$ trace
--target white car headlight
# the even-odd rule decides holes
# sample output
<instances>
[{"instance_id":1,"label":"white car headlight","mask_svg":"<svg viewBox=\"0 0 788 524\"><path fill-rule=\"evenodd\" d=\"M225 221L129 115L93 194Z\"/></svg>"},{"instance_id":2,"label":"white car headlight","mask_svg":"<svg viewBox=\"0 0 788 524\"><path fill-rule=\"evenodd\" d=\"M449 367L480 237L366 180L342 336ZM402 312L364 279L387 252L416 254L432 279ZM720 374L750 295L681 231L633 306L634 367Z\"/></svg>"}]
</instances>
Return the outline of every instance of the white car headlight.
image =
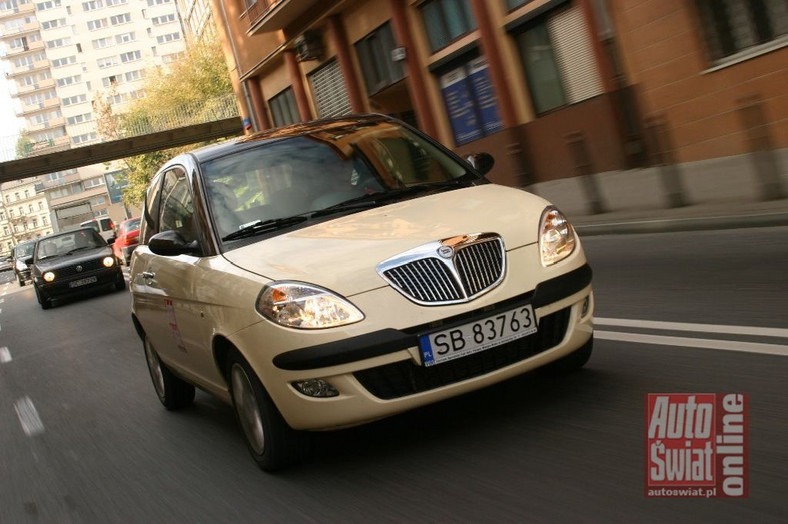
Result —
<instances>
[{"instance_id":1,"label":"white car headlight","mask_svg":"<svg viewBox=\"0 0 788 524\"><path fill-rule=\"evenodd\" d=\"M553 206L545 208L540 221L539 232L539 246L542 265L545 267L552 265L567 257L573 252L576 245L575 233L571 225L565 216Z\"/></svg>"},{"instance_id":2,"label":"white car headlight","mask_svg":"<svg viewBox=\"0 0 788 524\"><path fill-rule=\"evenodd\" d=\"M115 263L115 261L114 257L105 257L102 262L104 266L108 268L112 267Z\"/></svg>"},{"instance_id":3,"label":"white car headlight","mask_svg":"<svg viewBox=\"0 0 788 524\"><path fill-rule=\"evenodd\" d=\"M55 275L53 272L49 271L48 271L43 274L43 278L46 282L50 282L54 281L55 277Z\"/></svg>"},{"instance_id":4,"label":"white car headlight","mask_svg":"<svg viewBox=\"0 0 788 524\"><path fill-rule=\"evenodd\" d=\"M348 301L332 292L314 285L298 282L277 282L266 286L261 293L257 302L257 309L265 317L283 326L304 329L318 329L327 328L350 324L362 320L364 316L361 311Z\"/></svg>"}]
</instances>

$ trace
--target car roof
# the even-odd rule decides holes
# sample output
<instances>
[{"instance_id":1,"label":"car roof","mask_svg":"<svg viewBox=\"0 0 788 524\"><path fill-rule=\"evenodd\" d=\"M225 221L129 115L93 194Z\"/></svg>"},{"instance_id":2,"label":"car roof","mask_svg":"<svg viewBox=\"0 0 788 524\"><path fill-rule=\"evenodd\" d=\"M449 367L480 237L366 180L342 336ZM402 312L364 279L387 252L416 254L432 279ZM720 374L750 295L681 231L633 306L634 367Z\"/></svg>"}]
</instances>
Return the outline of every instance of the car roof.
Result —
<instances>
[{"instance_id":1,"label":"car roof","mask_svg":"<svg viewBox=\"0 0 788 524\"><path fill-rule=\"evenodd\" d=\"M385 115L375 114L365 114L326 119L316 120L303 123L299 123L255 133L220 143L193 150L187 153L200 163L223 156L231 152L235 152L241 149L257 147L261 142L271 142L328 131L339 131L374 125L380 122L388 121L395 122L392 118Z\"/></svg>"}]
</instances>

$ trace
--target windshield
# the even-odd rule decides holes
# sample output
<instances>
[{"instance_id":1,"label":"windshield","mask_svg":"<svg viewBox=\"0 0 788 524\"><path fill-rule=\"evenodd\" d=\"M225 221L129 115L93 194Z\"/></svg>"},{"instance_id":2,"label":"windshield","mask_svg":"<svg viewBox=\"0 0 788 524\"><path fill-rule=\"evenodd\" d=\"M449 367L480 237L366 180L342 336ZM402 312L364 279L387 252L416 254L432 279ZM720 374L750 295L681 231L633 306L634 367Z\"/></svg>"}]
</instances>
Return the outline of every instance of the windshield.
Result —
<instances>
[{"instance_id":1,"label":"windshield","mask_svg":"<svg viewBox=\"0 0 788 524\"><path fill-rule=\"evenodd\" d=\"M201 168L209 206L220 237L224 237L252 225L336 207L344 203L357 202L365 196L398 193L404 198L415 196L417 192L407 195L409 189L417 186L445 184L439 190L453 189L445 185L467 175L465 166L422 137L406 128L390 123L379 123L373 127L333 129L309 135L264 143L204 163ZM474 181L481 180L474 175Z\"/></svg>"},{"instance_id":2,"label":"windshield","mask_svg":"<svg viewBox=\"0 0 788 524\"><path fill-rule=\"evenodd\" d=\"M82 229L42 239L38 243L35 256L36 261L67 255L79 251L107 246L107 244L101 236L92 229Z\"/></svg>"},{"instance_id":3,"label":"windshield","mask_svg":"<svg viewBox=\"0 0 788 524\"><path fill-rule=\"evenodd\" d=\"M33 249L35 245L34 241L29 243L17 245L14 249L14 257L19 259L23 259L28 257L32 255Z\"/></svg>"}]
</instances>

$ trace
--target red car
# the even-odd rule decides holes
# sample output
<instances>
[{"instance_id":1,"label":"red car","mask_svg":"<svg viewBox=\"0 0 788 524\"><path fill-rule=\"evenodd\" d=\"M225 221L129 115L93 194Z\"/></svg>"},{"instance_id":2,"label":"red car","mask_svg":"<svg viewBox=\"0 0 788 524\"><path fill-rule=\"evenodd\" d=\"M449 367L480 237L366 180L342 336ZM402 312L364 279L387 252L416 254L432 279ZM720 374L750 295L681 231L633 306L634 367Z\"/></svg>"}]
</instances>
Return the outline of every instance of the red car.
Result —
<instances>
[{"instance_id":1,"label":"red car","mask_svg":"<svg viewBox=\"0 0 788 524\"><path fill-rule=\"evenodd\" d=\"M117 236L113 246L114 255L121 260L124 265L129 265L131 254L138 244L139 239L140 221L140 217L136 217L121 222L117 230Z\"/></svg>"}]
</instances>

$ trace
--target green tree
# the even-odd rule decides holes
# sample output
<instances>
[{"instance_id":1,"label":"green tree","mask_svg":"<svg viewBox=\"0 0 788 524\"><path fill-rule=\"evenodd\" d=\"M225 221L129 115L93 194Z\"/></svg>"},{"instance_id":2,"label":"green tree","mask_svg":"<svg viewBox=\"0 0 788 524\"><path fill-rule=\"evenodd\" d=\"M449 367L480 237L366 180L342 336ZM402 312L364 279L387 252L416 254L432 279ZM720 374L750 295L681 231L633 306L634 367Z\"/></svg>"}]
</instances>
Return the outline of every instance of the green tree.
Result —
<instances>
[{"instance_id":1,"label":"green tree","mask_svg":"<svg viewBox=\"0 0 788 524\"><path fill-rule=\"evenodd\" d=\"M104 105L106 97L99 93L97 97L99 107L97 119L99 132L107 139L138 134L142 130L146 132L174 127L170 114L188 115L196 122L201 116L213 114L215 100L233 95L232 84L220 43L217 39L206 39L192 44L181 58L165 68L159 67L148 69L143 87L145 95L131 103L125 112L115 115L111 106ZM145 191L152 176L164 162L175 154L197 147L204 144L196 144L188 146L163 150L124 159L127 182L122 199L128 204L139 206L144 198Z\"/></svg>"},{"instance_id":2,"label":"green tree","mask_svg":"<svg viewBox=\"0 0 788 524\"><path fill-rule=\"evenodd\" d=\"M16 148L16 158L20 159L28 157L31 153L34 142L32 140L26 133L21 133L17 139Z\"/></svg>"}]
</instances>

